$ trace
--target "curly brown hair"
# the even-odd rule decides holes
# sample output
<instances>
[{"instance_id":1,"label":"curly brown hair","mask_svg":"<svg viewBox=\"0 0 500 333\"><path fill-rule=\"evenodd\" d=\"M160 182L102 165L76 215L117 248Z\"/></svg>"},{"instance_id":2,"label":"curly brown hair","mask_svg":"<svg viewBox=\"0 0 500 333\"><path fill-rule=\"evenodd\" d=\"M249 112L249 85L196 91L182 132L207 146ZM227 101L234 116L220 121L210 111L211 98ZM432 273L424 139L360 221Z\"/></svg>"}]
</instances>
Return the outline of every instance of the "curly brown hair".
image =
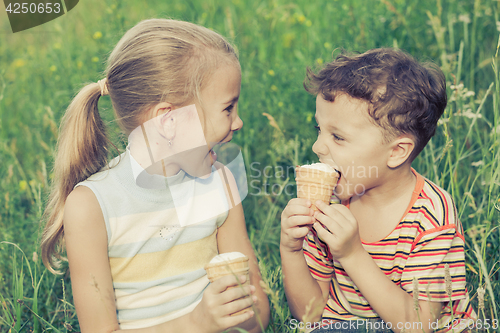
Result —
<instances>
[{"instance_id":1,"label":"curly brown hair","mask_svg":"<svg viewBox=\"0 0 500 333\"><path fill-rule=\"evenodd\" d=\"M337 56L332 62L328 63L316 74L309 67L304 82L304 87L309 93L316 95L320 94L325 100L333 102L337 94L344 93L354 98L365 100L370 103L369 114L374 122L384 130L384 139L388 142L402 134L410 134L415 141L415 147L409 158L411 162L421 152L435 132L438 120L442 115L447 104L446 85L445 76L438 66L432 63L420 63L408 54L400 50L389 48L379 48L370 50L361 54L349 54L343 53Z\"/></svg>"}]
</instances>

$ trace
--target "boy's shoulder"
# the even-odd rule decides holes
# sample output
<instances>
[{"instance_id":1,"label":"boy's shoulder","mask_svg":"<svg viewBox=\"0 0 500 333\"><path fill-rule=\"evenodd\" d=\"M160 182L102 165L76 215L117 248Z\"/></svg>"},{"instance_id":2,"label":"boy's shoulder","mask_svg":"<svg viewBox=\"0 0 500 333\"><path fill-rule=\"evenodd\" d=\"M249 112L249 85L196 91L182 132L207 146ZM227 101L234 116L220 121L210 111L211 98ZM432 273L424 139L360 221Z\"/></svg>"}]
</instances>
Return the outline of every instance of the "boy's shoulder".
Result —
<instances>
[{"instance_id":1,"label":"boy's shoulder","mask_svg":"<svg viewBox=\"0 0 500 333\"><path fill-rule=\"evenodd\" d=\"M411 209L421 217L425 225L424 229L429 230L437 228L440 229L445 229L454 227L459 223L457 215L457 210L451 195L444 189L430 180L415 172L417 179L416 191L418 195Z\"/></svg>"}]
</instances>

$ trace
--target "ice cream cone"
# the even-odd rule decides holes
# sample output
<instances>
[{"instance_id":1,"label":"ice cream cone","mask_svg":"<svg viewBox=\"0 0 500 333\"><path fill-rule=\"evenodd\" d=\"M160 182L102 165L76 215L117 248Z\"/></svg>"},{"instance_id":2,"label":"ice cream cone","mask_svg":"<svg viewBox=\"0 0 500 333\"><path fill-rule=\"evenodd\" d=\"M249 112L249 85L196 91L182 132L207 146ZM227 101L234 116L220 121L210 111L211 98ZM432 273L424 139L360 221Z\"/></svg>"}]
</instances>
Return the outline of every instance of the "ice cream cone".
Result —
<instances>
[{"instance_id":1,"label":"ice cream cone","mask_svg":"<svg viewBox=\"0 0 500 333\"><path fill-rule=\"evenodd\" d=\"M246 275L246 281L240 285L228 287L228 289L235 288L240 288L241 286L245 286L250 285L249 266L249 258L245 256L232 259L223 260L219 262L211 262L204 267L207 273L207 276L210 282L213 282L222 277L228 275L235 275L237 276ZM232 316L241 314L251 310L251 308L247 308L231 314Z\"/></svg>"},{"instance_id":2,"label":"ice cream cone","mask_svg":"<svg viewBox=\"0 0 500 333\"><path fill-rule=\"evenodd\" d=\"M298 198L303 198L311 200L313 210L318 210L314 203L319 200L329 204L332 195L338 180L339 176L338 172L334 170L332 171L326 171L308 167L297 166L296 171L297 195Z\"/></svg>"}]
</instances>

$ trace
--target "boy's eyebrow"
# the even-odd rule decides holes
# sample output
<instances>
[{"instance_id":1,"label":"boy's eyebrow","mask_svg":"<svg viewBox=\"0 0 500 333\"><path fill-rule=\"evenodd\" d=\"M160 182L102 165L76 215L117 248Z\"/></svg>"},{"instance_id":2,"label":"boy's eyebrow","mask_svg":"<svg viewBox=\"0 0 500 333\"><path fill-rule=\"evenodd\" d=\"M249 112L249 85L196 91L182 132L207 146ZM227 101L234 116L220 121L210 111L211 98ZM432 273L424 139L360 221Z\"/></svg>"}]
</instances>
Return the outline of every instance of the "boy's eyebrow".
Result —
<instances>
[{"instance_id":1,"label":"boy's eyebrow","mask_svg":"<svg viewBox=\"0 0 500 333\"><path fill-rule=\"evenodd\" d=\"M332 129L339 132L343 133L343 131L335 126L336 125L329 124L328 127L330 129ZM314 117L316 121L317 124L319 124L316 114Z\"/></svg>"}]
</instances>

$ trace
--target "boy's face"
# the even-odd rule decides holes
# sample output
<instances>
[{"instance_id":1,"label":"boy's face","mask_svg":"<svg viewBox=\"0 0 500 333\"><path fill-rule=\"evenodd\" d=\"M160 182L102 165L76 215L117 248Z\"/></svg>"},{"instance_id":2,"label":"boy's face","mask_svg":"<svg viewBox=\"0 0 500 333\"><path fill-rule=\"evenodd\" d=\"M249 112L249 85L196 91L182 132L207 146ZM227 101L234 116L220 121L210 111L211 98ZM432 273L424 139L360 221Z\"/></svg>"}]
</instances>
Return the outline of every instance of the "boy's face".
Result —
<instances>
[{"instance_id":1,"label":"boy's face","mask_svg":"<svg viewBox=\"0 0 500 333\"><path fill-rule=\"evenodd\" d=\"M322 162L333 166L337 165L341 174L335 193L340 199L344 200L356 195L360 195L381 184L387 165L387 160L391 153L390 144L384 143L382 129L371 121L368 111L368 102L353 98L346 94L339 93L333 102L326 101L318 94L316 101L316 113L315 117L319 128L318 137L312 148Z\"/></svg>"}]
</instances>

